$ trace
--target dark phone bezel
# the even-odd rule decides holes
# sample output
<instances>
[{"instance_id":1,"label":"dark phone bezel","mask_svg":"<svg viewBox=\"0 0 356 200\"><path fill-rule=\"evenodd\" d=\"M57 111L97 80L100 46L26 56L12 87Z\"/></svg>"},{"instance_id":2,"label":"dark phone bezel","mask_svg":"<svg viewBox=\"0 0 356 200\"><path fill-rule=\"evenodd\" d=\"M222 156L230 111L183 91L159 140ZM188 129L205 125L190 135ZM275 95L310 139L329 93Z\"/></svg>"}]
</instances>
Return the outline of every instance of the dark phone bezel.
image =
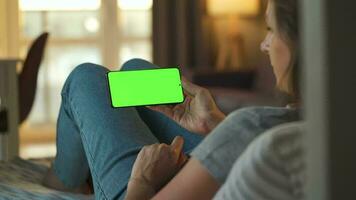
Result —
<instances>
[{"instance_id":1,"label":"dark phone bezel","mask_svg":"<svg viewBox=\"0 0 356 200\"><path fill-rule=\"evenodd\" d=\"M177 69L180 77L180 82L182 80L180 71L178 67L172 67L170 68L164 68L146 69L131 70L121 71L107 71L106 74L106 80L108 91L110 103L111 107L115 109L121 108L138 107L154 106L159 105L176 105L184 102L185 100L184 90L182 86L182 84L180 84L182 91L183 96L183 100L181 102L171 103L165 103L155 104L139 105L127 106L115 107L113 104L111 90L109 82L109 78L108 77L109 73L116 72L127 72L134 71L151 70L157 70L166 69L170 69L174 68Z\"/></svg>"}]
</instances>

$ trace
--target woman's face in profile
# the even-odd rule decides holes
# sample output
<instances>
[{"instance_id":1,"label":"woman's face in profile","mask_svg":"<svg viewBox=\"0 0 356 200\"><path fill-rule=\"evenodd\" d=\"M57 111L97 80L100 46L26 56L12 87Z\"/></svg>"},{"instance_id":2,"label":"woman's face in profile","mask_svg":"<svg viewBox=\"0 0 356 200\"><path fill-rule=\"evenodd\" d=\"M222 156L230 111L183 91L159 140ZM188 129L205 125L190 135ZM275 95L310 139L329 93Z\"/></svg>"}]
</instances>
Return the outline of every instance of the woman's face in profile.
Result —
<instances>
[{"instance_id":1,"label":"woman's face in profile","mask_svg":"<svg viewBox=\"0 0 356 200\"><path fill-rule=\"evenodd\" d=\"M266 16L266 21L268 29L268 32L264 40L261 44L261 50L266 53L269 57L277 82L277 87L282 88L280 81L289 65L291 58L291 53L286 42L283 40L278 32L278 29L276 21L275 12L274 6L272 1L270 0L267 7Z\"/></svg>"}]
</instances>

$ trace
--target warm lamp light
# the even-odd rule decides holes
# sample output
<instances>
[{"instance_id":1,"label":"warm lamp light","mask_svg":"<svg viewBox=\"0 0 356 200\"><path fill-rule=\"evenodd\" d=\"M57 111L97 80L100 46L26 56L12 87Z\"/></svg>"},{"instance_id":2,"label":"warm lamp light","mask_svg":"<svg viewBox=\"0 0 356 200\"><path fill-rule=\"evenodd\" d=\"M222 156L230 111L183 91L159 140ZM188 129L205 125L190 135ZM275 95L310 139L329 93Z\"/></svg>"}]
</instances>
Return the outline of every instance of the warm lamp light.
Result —
<instances>
[{"instance_id":1,"label":"warm lamp light","mask_svg":"<svg viewBox=\"0 0 356 200\"><path fill-rule=\"evenodd\" d=\"M207 4L207 8L209 15L215 16L232 15L241 15L246 16L257 15L259 11L259 0L208 0Z\"/></svg>"},{"instance_id":2,"label":"warm lamp light","mask_svg":"<svg viewBox=\"0 0 356 200\"><path fill-rule=\"evenodd\" d=\"M220 71L228 69L233 70L242 70L246 69L246 55L244 45L244 39L240 31L239 22L239 17L250 16L256 16L259 12L259 6L260 0L207 0L207 11L210 16L217 18L222 19L226 18L228 23L225 23L223 28L221 27L217 28L217 35L219 39L219 45L217 53L216 68L219 72Z\"/></svg>"}]
</instances>

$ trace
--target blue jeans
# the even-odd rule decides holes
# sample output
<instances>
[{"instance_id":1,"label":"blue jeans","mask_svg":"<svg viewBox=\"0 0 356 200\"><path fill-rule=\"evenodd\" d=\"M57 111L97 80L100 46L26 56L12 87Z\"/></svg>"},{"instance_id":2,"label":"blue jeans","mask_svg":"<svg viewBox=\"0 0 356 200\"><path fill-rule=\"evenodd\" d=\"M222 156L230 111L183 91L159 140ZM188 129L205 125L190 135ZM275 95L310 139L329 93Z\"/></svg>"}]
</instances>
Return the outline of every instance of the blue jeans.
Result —
<instances>
[{"instance_id":1,"label":"blue jeans","mask_svg":"<svg viewBox=\"0 0 356 200\"><path fill-rule=\"evenodd\" d=\"M65 185L70 188L77 187L85 183L91 173L96 199L120 199L124 198L132 167L138 153L143 146L155 143L170 143L176 135L181 135L185 140L184 151L188 153L202 140L201 136L190 132L162 114L143 107L117 108L112 108L109 95L106 74L108 70L101 66L88 63L77 66L72 72L67 79L62 91L62 102L57 124L57 154L53 166L56 174ZM124 63L122 70L157 68L158 67L144 60L134 59Z\"/></svg>"}]
</instances>

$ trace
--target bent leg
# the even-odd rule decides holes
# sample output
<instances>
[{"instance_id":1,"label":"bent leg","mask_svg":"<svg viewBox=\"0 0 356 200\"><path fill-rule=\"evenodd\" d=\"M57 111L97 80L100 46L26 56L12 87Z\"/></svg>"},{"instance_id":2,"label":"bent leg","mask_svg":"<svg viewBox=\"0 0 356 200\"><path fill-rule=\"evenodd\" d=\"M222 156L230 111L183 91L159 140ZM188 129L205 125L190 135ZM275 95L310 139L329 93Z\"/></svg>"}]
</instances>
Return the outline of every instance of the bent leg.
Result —
<instances>
[{"instance_id":1,"label":"bent leg","mask_svg":"<svg viewBox=\"0 0 356 200\"><path fill-rule=\"evenodd\" d=\"M64 183L69 186L74 186L82 183L88 176L88 163L92 175L96 199L116 199L123 197L130 174L132 166L142 146L158 142L144 122L141 119L135 108L125 108L115 109L111 107L107 85L106 78L107 69L97 65L91 64L82 64L71 73L66 82L62 92L62 103L57 132L58 151L54 165L57 174Z\"/></svg>"},{"instance_id":2,"label":"bent leg","mask_svg":"<svg viewBox=\"0 0 356 200\"><path fill-rule=\"evenodd\" d=\"M123 197L131 170L133 164L139 151L142 146L158 142L156 138L161 142L170 143L176 135L182 135L185 139L186 143L184 149L186 153L190 151L200 142L201 137L190 133L170 119L161 114L143 107L112 109L110 101L106 77L107 69L97 65L91 64L84 64L77 67L68 78L62 92L62 103L57 128L57 155L54 163L54 167L58 176L65 185L69 187L76 187L84 183L89 174L89 165L93 180L96 197L100 199L114 199ZM124 64L122 70L145 69L158 67L148 62L140 59L133 59Z\"/></svg>"}]
</instances>

